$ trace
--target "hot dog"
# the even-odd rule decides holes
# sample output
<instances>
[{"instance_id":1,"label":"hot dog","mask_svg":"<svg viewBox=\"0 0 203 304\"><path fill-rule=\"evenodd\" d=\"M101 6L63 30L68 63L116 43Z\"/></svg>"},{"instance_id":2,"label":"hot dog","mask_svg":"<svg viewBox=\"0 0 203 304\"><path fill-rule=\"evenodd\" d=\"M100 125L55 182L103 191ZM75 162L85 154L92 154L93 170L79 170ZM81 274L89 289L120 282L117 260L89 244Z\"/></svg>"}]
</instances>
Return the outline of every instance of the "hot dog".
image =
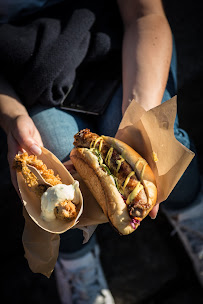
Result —
<instances>
[{"instance_id":1,"label":"hot dog","mask_svg":"<svg viewBox=\"0 0 203 304\"><path fill-rule=\"evenodd\" d=\"M131 147L117 139L106 136L100 136L91 132L88 128L78 132L74 137L74 147L71 152L70 157L76 169L102 208L104 213L108 218L110 222L119 233L123 235L130 234L138 227L140 223L147 215L156 203L157 197L157 189L154 174L146 161L135 151Z\"/></svg>"}]
</instances>

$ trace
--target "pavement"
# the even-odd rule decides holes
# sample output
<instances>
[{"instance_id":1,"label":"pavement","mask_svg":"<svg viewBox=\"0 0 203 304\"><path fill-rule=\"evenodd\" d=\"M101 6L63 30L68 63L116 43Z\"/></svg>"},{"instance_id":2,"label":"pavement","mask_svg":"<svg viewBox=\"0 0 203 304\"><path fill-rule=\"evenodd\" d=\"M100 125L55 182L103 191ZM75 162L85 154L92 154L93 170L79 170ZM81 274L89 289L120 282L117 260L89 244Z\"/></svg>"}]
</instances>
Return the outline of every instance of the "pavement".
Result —
<instances>
[{"instance_id":1,"label":"pavement","mask_svg":"<svg viewBox=\"0 0 203 304\"><path fill-rule=\"evenodd\" d=\"M199 282L192 263L183 244L162 211L160 211L155 221L147 217L136 232L128 236L120 236L107 224L100 225L96 231L101 250L101 261L111 290L117 304L203 304L203 288ZM181 127L185 129L193 139L196 145L199 162L200 171L203 175L203 143L200 139L202 131L202 113L200 89L203 82L203 54L202 50L203 24L201 5L201 0L194 1L184 0L164 1L167 15L176 41L178 60L178 110ZM1 195L0 214L1 248L1 304L14 303L45 304L60 303L56 289L54 273L49 280L41 274L33 274L30 270L26 261L21 240L24 224L22 214L17 195L12 187L5 182L0 187Z\"/></svg>"}]
</instances>

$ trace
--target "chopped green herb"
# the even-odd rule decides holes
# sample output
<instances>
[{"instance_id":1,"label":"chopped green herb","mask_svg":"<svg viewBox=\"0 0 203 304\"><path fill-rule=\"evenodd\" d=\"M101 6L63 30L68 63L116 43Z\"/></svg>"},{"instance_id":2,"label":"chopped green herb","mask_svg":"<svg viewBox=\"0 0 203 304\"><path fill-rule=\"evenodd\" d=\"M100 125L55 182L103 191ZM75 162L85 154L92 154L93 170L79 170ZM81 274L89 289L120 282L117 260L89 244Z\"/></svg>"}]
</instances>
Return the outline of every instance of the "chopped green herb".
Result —
<instances>
[{"instance_id":1,"label":"chopped green herb","mask_svg":"<svg viewBox=\"0 0 203 304\"><path fill-rule=\"evenodd\" d=\"M98 160L99 163L102 168L107 174L112 176L115 182L115 184L118 190L119 190L117 178L113 175L108 167L104 164L103 163L102 155L101 154L99 150L95 148L91 148L90 150L97 156Z\"/></svg>"},{"instance_id":2,"label":"chopped green herb","mask_svg":"<svg viewBox=\"0 0 203 304\"><path fill-rule=\"evenodd\" d=\"M101 164L101 167L105 170L103 171L107 172L108 175L112 175L110 170L105 164Z\"/></svg>"},{"instance_id":3,"label":"chopped green herb","mask_svg":"<svg viewBox=\"0 0 203 304\"><path fill-rule=\"evenodd\" d=\"M94 148L89 149L97 156L99 164L101 165L103 162L102 156L98 149Z\"/></svg>"}]
</instances>

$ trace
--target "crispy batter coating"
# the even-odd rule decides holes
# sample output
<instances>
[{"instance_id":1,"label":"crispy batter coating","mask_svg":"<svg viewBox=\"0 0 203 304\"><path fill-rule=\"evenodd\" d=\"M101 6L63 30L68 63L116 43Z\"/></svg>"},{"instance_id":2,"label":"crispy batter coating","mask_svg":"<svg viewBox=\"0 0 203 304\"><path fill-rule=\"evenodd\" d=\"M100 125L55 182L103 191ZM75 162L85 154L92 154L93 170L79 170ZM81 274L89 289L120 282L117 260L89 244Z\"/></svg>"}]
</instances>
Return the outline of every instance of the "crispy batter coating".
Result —
<instances>
[{"instance_id":1,"label":"crispy batter coating","mask_svg":"<svg viewBox=\"0 0 203 304\"><path fill-rule=\"evenodd\" d=\"M62 183L60 178L59 175L54 176L54 171L51 169L47 169L47 167L41 160L37 159L37 156L33 155L29 155L27 154L29 153L25 152L22 154L17 154L14 159L13 168L17 170L18 172L22 172L22 174L25 180L29 187L37 186L38 185L38 181L35 175L28 169L27 164L32 166L36 168L40 173L46 182L50 183L53 186Z\"/></svg>"},{"instance_id":2,"label":"crispy batter coating","mask_svg":"<svg viewBox=\"0 0 203 304\"><path fill-rule=\"evenodd\" d=\"M39 184L37 177L33 174L27 166L27 164L32 166L36 168L40 173L46 182L54 186L58 184L62 184L61 179L58 175L54 176L54 171L51 169L47 169L47 167L41 160L37 159L37 156L33 155L29 155L25 152L22 154L17 154L14 159L13 167L17 172L21 172L25 181L25 182L36 195L41 198L42 194L47 190L48 186ZM75 204L70 201L66 200L64 202L58 203L54 210L55 214L58 219L65 220L73 220L77 215L77 209Z\"/></svg>"},{"instance_id":3,"label":"crispy batter coating","mask_svg":"<svg viewBox=\"0 0 203 304\"><path fill-rule=\"evenodd\" d=\"M69 219L71 220L75 218L76 218L77 214L76 205L70 201L68 200L66 200L58 204L57 205L54 210L54 212L57 218L60 219L65 220Z\"/></svg>"},{"instance_id":4,"label":"crispy batter coating","mask_svg":"<svg viewBox=\"0 0 203 304\"><path fill-rule=\"evenodd\" d=\"M38 181L36 176L29 170L27 166L22 166L21 172L22 172L23 177L25 181L29 187L34 187L38 185Z\"/></svg>"}]
</instances>

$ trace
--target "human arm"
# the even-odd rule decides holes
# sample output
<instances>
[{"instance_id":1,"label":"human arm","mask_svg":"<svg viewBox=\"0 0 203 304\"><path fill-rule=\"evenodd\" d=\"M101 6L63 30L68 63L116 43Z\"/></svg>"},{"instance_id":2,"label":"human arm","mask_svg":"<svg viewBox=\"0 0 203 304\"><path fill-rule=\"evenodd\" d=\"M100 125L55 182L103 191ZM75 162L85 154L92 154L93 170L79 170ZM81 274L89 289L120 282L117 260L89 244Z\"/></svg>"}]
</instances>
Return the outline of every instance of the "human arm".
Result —
<instances>
[{"instance_id":1,"label":"human arm","mask_svg":"<svg viewBox=\"0 0 203 304\"><path fill-rule=\"evenodd\" d=\"M172 34L160 0L118 0L120 11L124 26L124 32L122 56L123 98L122 112L125 112L131 100L135 99L146 111L160 104L162 100L168 77L172 52ZM156 217L158 211L159 205L156 205L149 214L152 218Z\"/></svg>"},{"instance_id":2,"label":"human arm","mask_svg":"<svg viewBox=\"0 0 203 304\"><path fill-rule=\"evenodd\" d=\"M134 98L146 111L160 104L163 96L167 81L172 53L172 34L160 0L124 0L126 1L118 0L118 3L123 21L124 27L124 32L122 56L123 64L123 106L122 111L124 113L128 106L130 101Z\"/></svg>"},{"instance_id":3,"label":"human arm","mask_svg":"<svg viewBox=\"0 0 203 304\"><path fill-rule=\"evenodd\" d=\"M25 107L15 98L6 95L0 94L0 125L3 129L7 135L8 153L8 160L10 169L11 177L14 187L17 189L16 175L12 167L14 157L17 153L23 149L33 154L39 155L41 151L39 147L43 145L40 135L38 131L28 113Z\"/></svg>"}]
</instances>

